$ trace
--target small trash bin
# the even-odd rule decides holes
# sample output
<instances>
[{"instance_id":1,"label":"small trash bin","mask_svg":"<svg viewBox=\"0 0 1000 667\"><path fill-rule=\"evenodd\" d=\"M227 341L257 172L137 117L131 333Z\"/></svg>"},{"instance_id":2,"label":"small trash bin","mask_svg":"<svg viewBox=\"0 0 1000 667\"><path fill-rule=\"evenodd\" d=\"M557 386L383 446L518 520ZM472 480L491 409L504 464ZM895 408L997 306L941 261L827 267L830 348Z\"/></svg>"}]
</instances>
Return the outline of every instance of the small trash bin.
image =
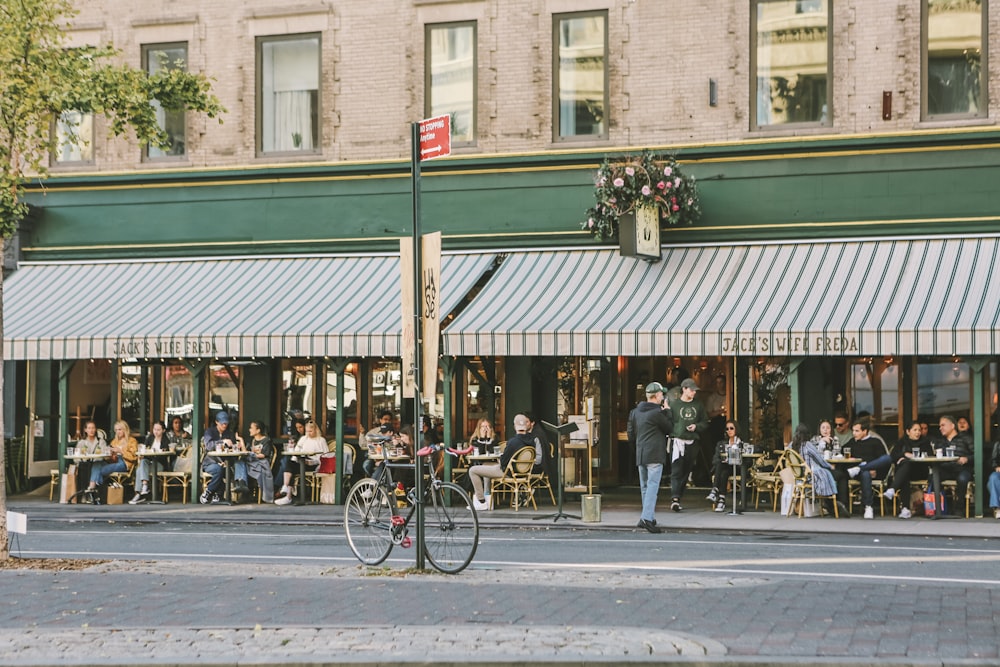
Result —
<instances>
[{"instance_id":1,"label":"small trash bin","mask_svg":"<svg viewBox=\"0 0 1000 667\"><path fill-rule=\"evenodd\" d=\"M601 496L596 494L592 495L583 494L581 498L582 506L582 522L601 522Z\"/></svg>"}]
</instances>

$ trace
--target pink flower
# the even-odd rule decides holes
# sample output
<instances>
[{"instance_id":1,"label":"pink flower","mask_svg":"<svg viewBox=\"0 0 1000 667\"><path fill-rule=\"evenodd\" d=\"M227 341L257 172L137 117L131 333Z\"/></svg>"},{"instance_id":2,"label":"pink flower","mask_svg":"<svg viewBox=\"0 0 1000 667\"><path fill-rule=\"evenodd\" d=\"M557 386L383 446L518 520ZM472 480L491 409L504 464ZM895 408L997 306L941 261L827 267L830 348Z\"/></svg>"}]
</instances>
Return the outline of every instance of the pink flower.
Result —
<instances>
[{"instance_id":1,"label":"pink flower","mask_svg":"<svg viewBox=\"0 0 1000 667\"><path fill-rule=\"evenodd\" d=\"M621 177L614 179L613 184L616 187L621 187L624 185L624 181Z\"/></svg>"},{"instance_id":2,"label":"pink flower","mask_svg":"<svg viewBox=\"0 0 1000 667\"><path fill-rule=\"evenodd\" d=\"M606 182L606 179L603 175L599 180L597 184L599 186L604 186Z\"/></svg>"},{"instance_id":3,"label":"pink flower","mask_svg":"<svg viewBox=\"0 0 1000 667\"><path fill-rule=\"evenodd\" d=\"M651 195L651 190L648 185L644 185L641 190L642 195L647 196Z\"/></svg>"},{"instance_id":4,"label":"pink flower","mask_svg":"<svg viewBox=\"0 0 1000 667\"><path fill-rule=\"evenodd\" d=\"M588 228L593 228L594 224L594 222L592 218L589 218L588 221Z\"/></svg>"},{"instance_id":5,"label":"pink flower","mask_svg":"<svg viewBox=\"0 0 1000 667\"><path fill-rule=\"evenodd\" d=\"M668 177L672 175L672 171L671 167L667 166L664 170L664 175Z\"/></svg>"},{"instance_id":6,"label":"pink flower","mask_svg":"<svg viewBox=\"0 0 1000 667\"><path fill-rule=\"evenodd\" d=\"M669 189L672 187L672 183L669 181L668 180L665 184L665 189Z\"/></svg>"},{"instance_id":7,"label":"pink flower","mask_svg":"<svg viewBox=\"0 0 1000 667\"><path fill-rule=\"evenodd\" d=\"M675 204L672 207L672 211L676 212L679 211L679 206Z\"/></svg>"},{"instance_id":8,"label":"pink flower","mask_svg":"<svg viewBox=\"0 0 1000 667\"><path fill-rule=\"evenodd\" d=\"M617 202L616 198L613 198L613 197L609 199L609 203L614 204Z\"/></svg>"},{"instance_id":9,"label":"pink flower","mask_svg":"<svg viewBox=\"0 0 1000 667\"><path fill-rule=\"evenodd\" d=\"M659 181L657 184L657 188L661 190L664 190L666 186L667 185L663 182L665 181Z\"/></svg>"},{"instance_id":10,"label":"pink flower","mask_svg":"<svg viewBox=\"0 0 1000 667\"><path fill-rule=\"evenodd\" d=\"M630 167L626 167L625 171L628 176L634 176L635 172L634 168Z\"/></svg>"},{"instance_id":11,"label":"pink flower","mask_svg":"<svg viewBox=\"0 0 1000 667\"><path fill-rule=\"evenodd\" d=\"M675 177L674 181L674 185L675 187L679 187L681 183L681 179L679 177Z\"/></svg>"}]
</instances>

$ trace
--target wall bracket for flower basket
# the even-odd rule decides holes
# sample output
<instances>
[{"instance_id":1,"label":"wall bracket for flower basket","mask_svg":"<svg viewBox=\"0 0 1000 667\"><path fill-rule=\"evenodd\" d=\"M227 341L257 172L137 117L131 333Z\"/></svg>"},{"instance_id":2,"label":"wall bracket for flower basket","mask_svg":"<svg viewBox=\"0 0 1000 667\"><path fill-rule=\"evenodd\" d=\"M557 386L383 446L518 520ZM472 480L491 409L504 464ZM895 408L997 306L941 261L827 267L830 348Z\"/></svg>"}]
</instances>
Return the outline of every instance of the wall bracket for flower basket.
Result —
<instances>
[{"instance_id":1,"label":"wall bracket for flower basket","mask_svg":"<svg viewBox=\"0 0 1000 667\"><path fill-rule=\"evenodd\" d=\"M657 209L650 205L637 206L633 211L622 214L619 218L619 247L621 256L640 258L654 263L661 260L661 250L659 217Z\"/></svg>"}]
</instances>

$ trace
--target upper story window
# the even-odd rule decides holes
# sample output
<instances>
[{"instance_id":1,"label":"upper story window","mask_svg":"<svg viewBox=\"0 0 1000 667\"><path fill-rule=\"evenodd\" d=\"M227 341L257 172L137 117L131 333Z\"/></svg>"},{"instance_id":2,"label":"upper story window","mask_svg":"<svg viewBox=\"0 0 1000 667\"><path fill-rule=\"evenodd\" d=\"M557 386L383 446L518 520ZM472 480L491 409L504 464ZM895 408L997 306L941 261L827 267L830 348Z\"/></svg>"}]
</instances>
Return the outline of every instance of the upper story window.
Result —
<instances>
[{"instance_id":1,"label":"upper story window","mask_svg":"<svg viewBox=\"0 0 1000 667\"><path fill-rule=\"evenodd\" d=\"M257 39L257 150L259 154L272 153L320 152L320 35L294 35L277 37L261 37Z\"/></svg>"},{"instance_id":2,"label":"upper story window","mask_svg":"<svg viewBox=\"0 0 1000 667\"><path fill-rule=\"evenodd\" d=\"M607 11L554 15L554 50L554 140L560 140L598 137L607 138L608 76L606 64L608 47Z\"/></svg>"},{"instance_id":3,"label":"upper story window","mask_svg":"<svg viewBox=\"0 0 1000 667\"><path fill-rule=\"evenodd\" d=\"M93 141L94 118L93 114L76 111L64 111L54 123L53 129L55 142L54 152L51 157L52 165L88 164L94 162Z\"/></svg>"},{"instance_id":4,"label":"upper story window","mask_svg":"<svg viewBox=\"0 0 1000 667\"><path fill-rule=\"evenodd\" d=\"M832 117L830 103L832 96L832 43L830 37L832 21L830 0L751 0L751 32L753 43L751 50L752 93L751 102L751 117L753 129L794 124L830 125Z\"/></svg>"},{"instance_id":5,"label":"upper story window","mask_svg":"<svg viewBox=\"0 0 1000 667\"><path fill-rule=\"evenodd\" d=\"M425 66L426 80L425 108L426 118L447 114L451 115L452 142L471 144L476 141L476 110L477 34L475 21L465 23L426 25L425 42Z\"/></svg>"},{"instance_id":6,"label":"upper story window","mask_svg":"<svg viewBox=\"0 0 1000 667\"><path fill-rule=\"evenodd\" d=\"M148 145L143 152L146 159L182 158L186 155L186 123L184 110L165 110L154 99L158 124L166 133L170 142L169 146L162 148ZM142 46L142 66L149 75L154 75L163 70L187 70L187 43L174 43L172 44L151 44Z\"/></svg>"},{"instance_id":7,"label":"upper story window","mask_svg":"<svg viewBox=\"0 0 1000 667\"><path fill-rule=\"evenodd\" d=\"M983 37L986 33L987 11L980 0L924 0L922 18L922 106L924 119L986 116L987 97L986 46Z\"/></svg>"}]
</instances>

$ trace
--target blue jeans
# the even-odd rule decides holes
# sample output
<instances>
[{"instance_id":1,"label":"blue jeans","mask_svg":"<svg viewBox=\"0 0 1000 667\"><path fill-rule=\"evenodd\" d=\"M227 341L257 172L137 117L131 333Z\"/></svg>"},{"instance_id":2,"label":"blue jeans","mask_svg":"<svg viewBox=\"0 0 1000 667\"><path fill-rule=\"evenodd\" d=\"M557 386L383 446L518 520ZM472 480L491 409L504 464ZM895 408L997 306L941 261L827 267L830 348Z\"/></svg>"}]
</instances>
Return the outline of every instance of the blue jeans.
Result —
<instances>
[{"instance_id":1,"label":"blue jeans","mask_svg":"<svg viewBox=\"0 0 1000 667\"><path fill-rule=\"evenodd\" d=\"M126 462L120 457L116 462L105 464L100 466L95 464L92 468L90 481L96 486L100 486L109 475L116 472L125 472L128 470Z\"/></svg>"},{"instance_id":2,"label":"blue jeans","mask_svg":"<svg viewBox=\"0 0 1000 667\"><path fill-rule=\"evenodd\" d=\"M653 521L654 517L660 483L662 476L663 464L658 463L638 465L642 508L641 519L648 521Z\"/></svg>"},{"instance_id":3,"label":"blue jeans","mask_svg":"<svg viewBox=\"0 0 1000 667\"><path fill-rule=\"evenodd\" d=\"M989 504L990 508L1000 508L1000 473L995 471L990 474L987 484L989 493Z\"/></svg>"},{"instance_id":4,"label":"blue jeans","mask_svg":"<svg viewBox=\"0 0 1000 667\"><path fill-rule=\"evenodd\" d=\"M891 459L887 454L868 462L863 463L859 466L861 470L857 477L861 488L861 500L864 507L872 506L874 499L871 471L875 471L876 475L875 479L883 479L888 470L891 465Z\"/></svg>"}]
</instances>

